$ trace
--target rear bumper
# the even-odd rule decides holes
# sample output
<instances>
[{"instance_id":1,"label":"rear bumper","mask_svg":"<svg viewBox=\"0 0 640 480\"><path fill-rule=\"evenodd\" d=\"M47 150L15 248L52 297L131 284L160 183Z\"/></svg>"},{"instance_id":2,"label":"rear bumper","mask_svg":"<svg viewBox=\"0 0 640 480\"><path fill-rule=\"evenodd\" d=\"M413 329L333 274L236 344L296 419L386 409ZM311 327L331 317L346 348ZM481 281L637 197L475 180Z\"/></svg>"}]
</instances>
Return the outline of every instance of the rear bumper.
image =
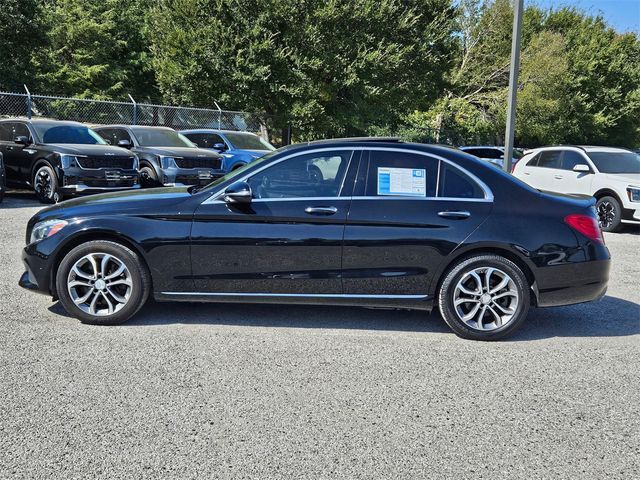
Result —
<instances>
[{"instance_id":1,"label":"rear bumper","mask_svg":"<svg viewBox=\"0 0 640 480\"><path fill-rule=\"evenodd\" d=\"M607 290L610 267L610 259L598 260L539 268L536 273L537 307L550 307L574 304L597 300L603 297Z\"/></svg>"}]
</instances>

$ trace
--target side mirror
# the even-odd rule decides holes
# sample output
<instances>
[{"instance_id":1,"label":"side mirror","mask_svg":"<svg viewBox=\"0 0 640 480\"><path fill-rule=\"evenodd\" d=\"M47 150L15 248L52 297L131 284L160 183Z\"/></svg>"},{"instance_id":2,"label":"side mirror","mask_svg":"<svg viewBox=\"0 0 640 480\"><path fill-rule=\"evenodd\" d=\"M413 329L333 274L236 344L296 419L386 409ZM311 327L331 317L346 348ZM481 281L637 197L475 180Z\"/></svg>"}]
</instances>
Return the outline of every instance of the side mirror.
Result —
<instances>
[{"instance_id":1,"label":"side mirror","mask_svg":"<svg viewBox=\"0 0 640 480\"><path fill-rule=\"evenodd\" d=\"M223 198L225 202L229 203L238 204L242 204L246 205L251 203L252 198L252 194L251 189L248 183L244 181L240 181L235 183L226 188Z\"/></svg>"},{"instance_id":2,"label":"side mirror","mask_svg":"<svg viewBox=\"0 0 640 480\"><path fill-rule=\"evenodd\" d=\"M584 164L578 164L574 166L572 170L575 172L584 173L590 173L591 171L590 167L588 165Z\"/></svg>"},{"instance_id":3,"label":"side mirror","mask_svg":"<svg viewBox=\"0 0 640 480\"><path fill-rule=\"evenodd\" d=\"M215 143L212 148L221 152L222 151L226 150L226 145L223 143Z\"/></svg>"},{"instance_id":4,"label":"side mirror","mask_svg":"<svg viewBox=\"0 0 640 480\"><path fill-rule=\"evenodd\" d=\"M14 143L20 144L26 147L27 146L30 144L29 137L25 136L16 136L14 139Z\"/></svg>"},{"instance_id":5,"label":"side mirror","mask_svg":"<svg viewBox=\"0 0 640 480\"><path fill-rule=\"evenodd\" d=\"M117 146L122 148L131 149L132 147L131 141L127 139L122 139L118 141Z\"/></svg>"}]
</instances>

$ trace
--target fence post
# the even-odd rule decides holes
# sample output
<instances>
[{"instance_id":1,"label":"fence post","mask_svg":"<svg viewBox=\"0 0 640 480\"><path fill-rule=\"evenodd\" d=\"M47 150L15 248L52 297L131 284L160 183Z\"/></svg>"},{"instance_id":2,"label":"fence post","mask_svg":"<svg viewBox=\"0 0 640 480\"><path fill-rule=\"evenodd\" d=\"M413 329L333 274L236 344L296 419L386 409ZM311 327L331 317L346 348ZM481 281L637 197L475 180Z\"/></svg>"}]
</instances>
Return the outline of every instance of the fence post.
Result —
<instances>
[{"instance_id":1,"label":"fence post","mask_svg":"<svg viewBox=\"0 0 640 480\"><path fill-rule=\"evenodd\" d=\"M218 110L218 130L221 130L221 121L222 111L216 100L214 100L214 103Z\"/></svg>"},{"instance_id":2,"label":"fence post","mask_svg":"<svg viewBox=\"0 0 640 480\"><path fill-rule=\"evenodd\" d=\"M30 92L27 87L24 83L24 88L27 94L27 99L26 97L27 103L27 118L30 119L32 118L32 100Z\"/></svg>"},{"instance_id":3,"label":"fence post","mask_svg":"<svg viewBox=\"0 0 640 480\"><path fill-rule=\"evenodd\" d=\"M133 125L137 125L137 104L133 97L129 94L128 95L128 96L131 101L133 105L132 123Z\"/></svg>"}]
</instances>

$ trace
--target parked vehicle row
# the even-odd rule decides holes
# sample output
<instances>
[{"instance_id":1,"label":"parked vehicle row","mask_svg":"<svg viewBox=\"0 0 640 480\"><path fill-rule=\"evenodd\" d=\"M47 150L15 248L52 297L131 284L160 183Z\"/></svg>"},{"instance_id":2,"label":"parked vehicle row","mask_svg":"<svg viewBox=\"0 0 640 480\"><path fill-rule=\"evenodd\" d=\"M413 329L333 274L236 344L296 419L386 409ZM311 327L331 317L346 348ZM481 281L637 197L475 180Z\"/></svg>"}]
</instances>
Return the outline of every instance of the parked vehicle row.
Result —
<instances>
[{"instance_id":1,"label":"parked vehicle row","mask_svg":"<svg viewBox=\"0 0 640 480\"><path fill-rule=\"evenodd\" d=\"M119 125L100 126L94 129L77 122L19 118L0 120L0 154L3 158L7 186L33 189L41 203L57 203L66 195L159 186L202 186L232 170L252 161L275 148L255 135L247 132L227 132L212 130L188 131L185 135L166 127ZM186 135L192 135L204 148L191 141ZM3 190L4 183L0 183L0 195Z\"/></svg>"},{"instance_id":2,"label":"parked vehicle row","mask_svg":"<svg viewBox=\"0 0 640 480\"><path fill-rule=\"evenodd\" d=\"M84 323L115 324L128 320L152 297L159 301L332 304L428 310L438 307L448 325L461 337L488 341L512 334L525 320L530 307L556 306L593 300L606 294L610 257L597 223L594 198L545 194L492 166L455 149L401 142L393 139L344 139L309 143L281 148L202 187L175 187L135 192L121 192L72 200L41 210L28 222L23 260L26 268L19 285L58 298L66 310Z\"/></svg>"}]
</instances>

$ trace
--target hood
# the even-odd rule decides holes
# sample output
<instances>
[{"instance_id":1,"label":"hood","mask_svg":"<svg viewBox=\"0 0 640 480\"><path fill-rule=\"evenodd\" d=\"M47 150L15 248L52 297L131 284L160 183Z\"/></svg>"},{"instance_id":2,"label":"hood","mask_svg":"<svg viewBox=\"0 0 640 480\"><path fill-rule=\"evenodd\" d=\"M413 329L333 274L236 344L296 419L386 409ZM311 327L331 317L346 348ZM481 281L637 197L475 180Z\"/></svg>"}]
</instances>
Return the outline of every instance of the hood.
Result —
<instances>
[{"instance_id":1,"label":"hood","mask_svg":"<svg viewBox=\"0 0 640 480\"><path fill-rule=\"evenodd\" d=\"M99 156L111 155L118 156L133 156L133 153L126 149L109 145L98 145L76 144L43 144L44 147L51 151L66 154L76 155Z\"/></svg>"},{"instance_id":2,"label":"hood","mask_svg":"<svg viewBox=\"0 0 640 480\"><path fill-rule=\"evenodd\" d=\"M640 173L622 173L618 174L603 174L608 179L609 179L640 187Z\"/></svg>"},{"instance_id":3,"label":"hood","mask_svg":"<svg viewBox=\"0 0 640 480\"><path fill-rule=\"evenodd\" d=\"M145 153L157 155L179 157L187 157L191 158L195 157L206 158L213 158L217 159L221 158L221 155L210 150L200 148L180 147L135 147L135 152L140 153Z\"/></svg>"},{"instance_id":4,"label":"hood","mask_svg":"<svg viewBox=\"0 0 640 480\"><path fill-rule=\"evenodd\" d=\"M190 187L167 187L160 188L114 192L93 195L67 200L39 211L32 219L32 223L52 218L62 219L79 218L90 215L122 215L142 213L150 215L157 214L164 214L169 215L173 212L183 212L192 207L183 204L194 197L188 191Z\"/></svg>"}]
</instances>

